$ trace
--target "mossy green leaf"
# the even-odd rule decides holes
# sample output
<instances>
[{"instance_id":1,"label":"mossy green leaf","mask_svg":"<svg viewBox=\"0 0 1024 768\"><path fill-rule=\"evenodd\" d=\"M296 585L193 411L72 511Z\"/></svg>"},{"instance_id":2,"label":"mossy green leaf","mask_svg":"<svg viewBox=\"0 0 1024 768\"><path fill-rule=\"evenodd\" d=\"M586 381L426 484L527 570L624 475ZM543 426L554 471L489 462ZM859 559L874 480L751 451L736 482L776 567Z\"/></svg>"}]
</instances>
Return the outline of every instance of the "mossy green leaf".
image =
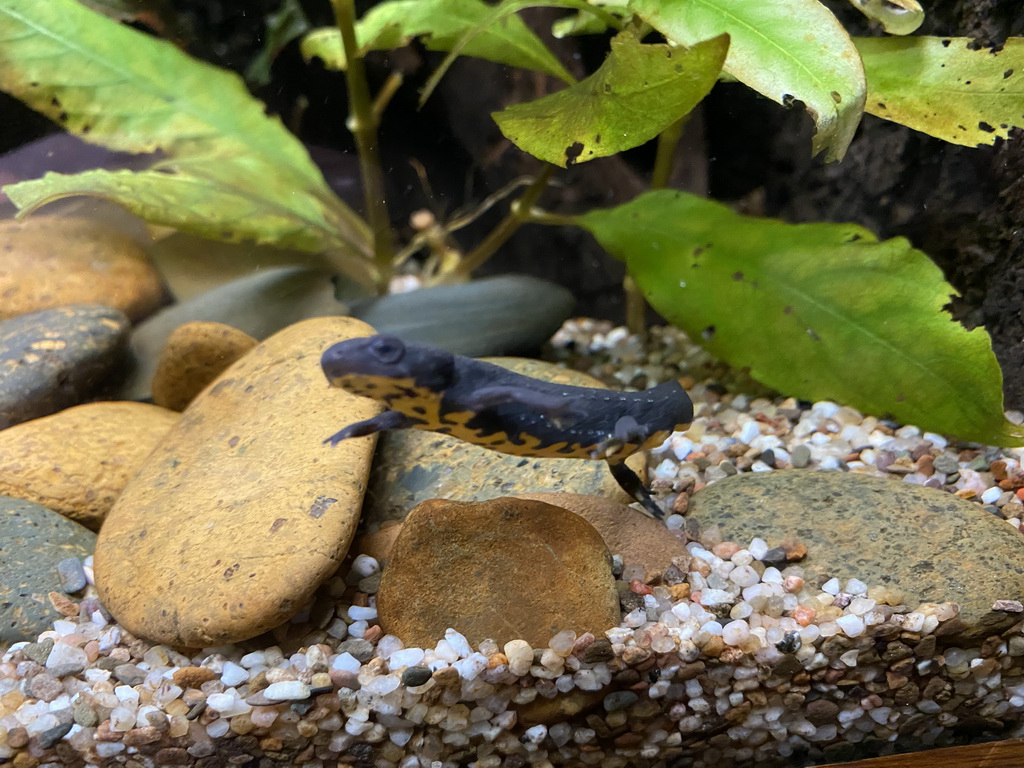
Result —
<instances>
[{"instance_id":1,"label":"mossy green leaf","mask_svg":"<svg viewBox=\"0 0 1024 768\"><path fill-rule=\"evenodd\" d=\"M824 151L829 161L843 158L863 113L866 88L860 57L849 36L830 11L817 0L632 0L630 8L670 40L687 45L725 33L731 36L731 44L724 68L725 72L767 97L786 106L798 100L803 102L815 123L817 131L812 141L813 153Z\"/></svg>"},{"instance_id":2,"label":"mossy green leaf","mask_svg":"<svg viewBox=\"0 0 1024 768\"><path fill-rule=\"evenodd\" d=\"M256 206L290 210L303 219L314 209L320 212L315 234L332 227L337 231L321 243L326 250L343 241L351 252L368 255L370 235L367 225L333 194L300 142L275 118L266 116L263 105L250 96L239 76L192 59L172 45L112 21L72 0L0 0L0 87L88 141L126 152L159 152L163 157L160 176L179 174L217 180L238 195L250 194ZM42 200L32 195L43 187L23 187L18 197L25 206L35 206ZM132 201L118 198L112 193L128 188L124 183L107 188L113 198L131 208ZM209 205L196 210L196 217L210 214ZM160 177L153 173L142 178L154 180ZM168 205L179 206L183 201L168 201ZM190 232L204 225L196 222Z\"/></svg>"},{"instance_id":3,"label":"mossy green leaf","mask_svg":"<svg viewBox=\"0 0 1024 768\"><path fill-rule=\"evenodd\" d=\"M1024 430L1004 419L1001 372L983 328L968 331L942 311L954 291L931 261L902 237L880 242L867 230L852 224L799 224L742 216L721 204L683 193L656 190L612 210L594 211L576 219L614 256L623 261L653 307L720 358L783 393L810 400L831 399L879 416L888 414L928 430L995 445L1024 445Z\"/></svg>"},{"instance_id":4,"label":"mossy green leaf","mask_svg":"<svg viewBox=\"0 0 1024 768\"><path fill-rule=\"evenodd\" d=\"M361 51L399 48L418 36L429 50L450 51L464 35L489 17L495 8L479 0L388 0L373 7L356 25L356 37ZM517 15L511 14L489 26L465 45L462 54L495 62L546 73L570 83L573 79L553 54ZM345 69L346 63L339 32L335 27L316 29L302 40L301 51L307 59L320 58L329 69Z\"/></svg>"},{"instance_id":5,"label":"mossy green leaf","mask_svg":"<svg viewBox=\"0 0 1024 768\"><path fill-rule=\"evenodd\" d=\"M716 81L729 46L728 35L699 43L688 49L661 44L643 45L632 31L625 31L612 40L611 51L599 69L591 76L572 86L534 101L511 106L492 115L502 133L521 149L543 160L561 167L619 153L649 141L689 112L704 98Z\"/></svg>"},{"instance_id":6,"label":"mossy green leaf","mask_svg":"<svg viewBox=\"0 0 1024 768\"><path fill-rule=\"evenodd\" d=\"M867 112L955 144L970 146L995 143L996 138L1007 138L1011 129L1024 126L1024 38L1009 38L999 51L986 48L974 50L972 39L917 36L908 38L856 38L855 42L864 62L868 81Z\"/></svg>"}]
</instances>

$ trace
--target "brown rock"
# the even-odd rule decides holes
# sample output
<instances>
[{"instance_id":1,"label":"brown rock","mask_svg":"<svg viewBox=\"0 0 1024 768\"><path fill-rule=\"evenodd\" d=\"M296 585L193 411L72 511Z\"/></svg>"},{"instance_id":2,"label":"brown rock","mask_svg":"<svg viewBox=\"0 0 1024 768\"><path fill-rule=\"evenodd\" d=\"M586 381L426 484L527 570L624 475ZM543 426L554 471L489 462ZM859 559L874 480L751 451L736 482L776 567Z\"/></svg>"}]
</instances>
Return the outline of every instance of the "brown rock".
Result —
<instances>
[{"instance_id":1,"label":"brown rock","mask_svg":"<svg viewBox=\"0 0 1024 768\"><path fill-rule=\"evenodd\" d=\"M375 458L368 491L367 521L372 531L386 520L400 520L418 504L428 499L441 498L462 501L480 501L529 493L559 492L594 495L623 503L632 502L611 475L606 462L559 458L534 459L508 455L437 433L412 429L389 432L382 434ZM601 382L585 374L567 370L539 361L514 358L489 358L491 362L540 379L578 386L605 388ZM626 462L643 477L646 464L645 455L635 454Z\"/></svg>"},{"instance_id":2,"label":"brown rock","mask_svg":"<svg viewBox=\"0 0 1024 768\"><path fill-rule=\"evenodd\" d=\"M425 502L410 512L383 571L377 601L380 623L385 631L402 639L407 646L432 647L450 626L458 630L473 644L490 637L500 644L521 638L535 647L545 647L552 635L563 629L600 634L619 623L618 601L607 550L597 531L583 519L560 508L531 500L502 498L475 503L436 500Z\"/></svg>"},{"instance_id":3,"label":"brown rock","mask_svg":"<svg viewBox=\"0 0 1024 768\"><path fill-rule=\"evenodd\" d=\"M0 221L0 296L5 297L0 307L0 320L39 310L75 303L101 303L121 310L133 321L142 319L157 309L163 299L163 285L159 275L140 246L130 237L92 220L44 216L35 216L22 220Z\"/></svg>"},{"instance_id":4,"label":"brown rock","mask_svg":"<svg viewBox=\"0 0 1024 768\"><path fill-rule=\"evenodd\" d=\"M175 671L172 676L174 684L182 688L199 688L203 683L218 677L217 673L210 668L190 666L180 668Z\"/></svg>"},{"instance_id":5,"label":"brown rock","mask_svg":"<svg viewBox=\"0 0 1024 768\"><path fill-rule=\"evenodd\" d=\"M888 479L837 472L809 472L787 470L768 473L755 473L728 478L699 491L692 499L688 517L704 527L718 524L725 538L745 542L759 536L771 544L796 535L806 546L808 555L801 563L808 583L819 585L833 576L843 581L855 577L870 586L885 586L902 590L911 609L922 602L959 604L961 626L954 635L962 640L982 639L1015 623L1015 616L992 610L995 601L1024 594L1024 574L1018 565L1024 557L1024 538L1004 521L984 511L980 505L963 501L948 493Z\"/></svg>"},{"instance_id":6,"label":"brown rock","mask_svg":"<svg viewBox=\"0 0 1024 768\"><path fill-rule=\"evenodd\" d=\"M180 326L172 332L160 356L152 383L153 403L180 412L208 385L233 363L259 343L247 334L228 325L214 322L190 322Z\"/></svg>"},{"instance_id":7,"label":"brown rock","mask_svg":"<svg viewBox=\"0 0 1024 768\"><path fill-rule=\"evenodd\" d=\"M583 518L599 532L611 553L621 555L624 565L643 565L646 570L668 567L673 557L689 555L685 545L668 530L663 523L625 505L606 498L564 493L523 493L520 498L537 500L566 509Z\"/></svg>"},{"instance_id":8,"label":"brown rock","mask_svg":"<svg viewBox=\"0 0 1024 768\"><path fill-rule=\"evenodd\" d=\"M0 432L0 494L36 502L62 514L93 530L98 530L110 508L143 461L179 418L177 414L156 406L132 402L99 402L73 407L53 415L16 425Z\"/></svg>"},{"instance_id":9,"label":"brown rock","mask_svg":"<svg viewBox=\"0 0 1024 768\"><path fill-rule=\"evenodd\" d=\"M356 554L364 554L379 561L385 560L402 528L402 524L389 524L376 531L362 536L356 541L352 551Z\"/></svg>"},{"instance_id":10,"label":"brown rock","mask_svg":"<svg viewBox=\"0 0 1024 768\"><path fill-rule=\"evenodd\" d=\"M567 693L558 695L550 699L539 697L530 703L517 707L518 719L527 726L538 724L548 724L567 721L584 711L598 704L606 694L607 689L596 691L586 691L575 689Z\"/></svg>"},{"instance_id":11,"label":"brown rock","mask_svg":"<svg viewBox=\"0 0 1024 768\"><path fill-rule=\"evenodd\" d=\"M97 544L94 566L98 593L103 603L132 634L174 646L204 647L242 641L284 623L306 603L317 586L337 569L348 549L356 527L374 439L349 440L333 448L322 441L341 425L371 417L380 411L376 402L329 388L318 363L323 349L340 339L374 333L368 325L350 318L329 317L304 321L277 333L237 362L195 400L129 484L109 514Z\"/></svg>"}]
</instances>

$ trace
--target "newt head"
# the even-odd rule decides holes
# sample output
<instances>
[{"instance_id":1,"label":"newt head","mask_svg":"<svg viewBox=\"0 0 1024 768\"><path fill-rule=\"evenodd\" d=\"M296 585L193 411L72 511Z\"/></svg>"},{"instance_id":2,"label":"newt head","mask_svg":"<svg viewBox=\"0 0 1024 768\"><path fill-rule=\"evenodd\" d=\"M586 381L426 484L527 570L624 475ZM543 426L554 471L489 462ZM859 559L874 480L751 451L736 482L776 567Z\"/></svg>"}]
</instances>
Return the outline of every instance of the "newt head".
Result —
<instances>
[{"instance_id":1,"label":"newt head","mask_svg":"<svg viewBox=\"0 0 1024 768\"><path fill-rule=\"evenodd\" d=\"M345 340L329 347L321 356L321 366L330 384L359 395L385 400L409 389L439 395L450 386L454 373L454 356L450 353L424 345L404 342L395 336L379 334L375 336Z\"/></svg>"}]
</instances>

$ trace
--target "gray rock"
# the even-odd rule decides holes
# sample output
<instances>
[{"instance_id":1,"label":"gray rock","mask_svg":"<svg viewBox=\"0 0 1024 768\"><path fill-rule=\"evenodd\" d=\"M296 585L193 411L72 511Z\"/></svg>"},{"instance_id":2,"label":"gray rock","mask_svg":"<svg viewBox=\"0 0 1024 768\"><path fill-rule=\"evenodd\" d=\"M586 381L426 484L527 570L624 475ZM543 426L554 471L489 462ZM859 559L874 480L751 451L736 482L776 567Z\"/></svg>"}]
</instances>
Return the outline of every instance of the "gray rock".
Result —
<instances>
[{"instance_id":1,"label":"gray rock","mask_svg":"<svg viewBox=\"0 0 1024 768\"><path fill-rule=\"evenodd\" d=\"M467 356L504 355L532 351L546 342L572 313L575 303L571 293L561 286L529 276L508 275L457 285L436 286L407 293L353 301L350 314L363 320L382 333L393 334L405 340L427 343Z\"/></svg>"},{"instance_id":2,"label":"gray rock","mask_svg":"<svg viewBox=\"0 0 1024 768\"><path fill-rule=\"evenodd\" d=\"M1011 626L1020 616L992 610L999 599L1015 599L1024 593L1024 538L1001 519L985 512L981 506L940 491L889 479L843 473L793 470L740 475L717 483L693 494L687 515L703 529L718 524L725 538L743 544L758 536L773 545L793 535L807 546L808 556L801 562L807 581L819 585L831 577L858 578L869 586L890 586L902 589L910 609L922 602L954 602L960 606L958 639L969 641L985 637Z\"/></svg>"},{"instance_id":3,"label":"gray rock","mask_svg":"<svg viewBox=\"0 0 1024 768\"><path fill-rule=\"evenodd\" d=\"M108 383L112 372L123 357L123 348L130 321L120 312L101 305L77 304L29 313L0 322L0 429L54 413L87 400Z\"/></svg>"},{"instance_id":4,"label":"gray rock","mask_svg":"<svg viewBox=\"0 0 1024 768\"><path fill-rule=\"evenodd\" d=\"M164 309L137 326L131 334L130 347L135 366L118 395L124 399L142 400L151 397L151 385L161 353L169 336L179 326L190 321L209 321L227 324L261 341L288 325L312 317L348 314L348 306L335 298L337 291L353 292L347 281L338 285L331 274L321 269L306 267L283 267L264 270L220 286L185 302Z\"/></svg>"},{"instance_id":5,"label":"gray rock","mask_svg":"<svg viewBox=\"0 0 1024 768\"><path fill-rule=\"evenodd\" d=\"M87 584L86 576L81 561L77 558L71 557L63 560L57 565L57 571L61 589L68 594L72 594L83 590Z\"/></svg>"},{"instance_id":6,"label":"gray rock","mask_svg":"<svg viewBox=\"0 0 1024 768\"><path fill-rule=\"evenodd\" d=\"M49 592L61 590L56 565L69 556L83 558L91 554L95 545L96 535L82 526L46 508L28 501L0 497L0 644L34 639L41 632L49 628L53 620L64 617L51 606L48 596Z\"/></svg>"}]
</instances>

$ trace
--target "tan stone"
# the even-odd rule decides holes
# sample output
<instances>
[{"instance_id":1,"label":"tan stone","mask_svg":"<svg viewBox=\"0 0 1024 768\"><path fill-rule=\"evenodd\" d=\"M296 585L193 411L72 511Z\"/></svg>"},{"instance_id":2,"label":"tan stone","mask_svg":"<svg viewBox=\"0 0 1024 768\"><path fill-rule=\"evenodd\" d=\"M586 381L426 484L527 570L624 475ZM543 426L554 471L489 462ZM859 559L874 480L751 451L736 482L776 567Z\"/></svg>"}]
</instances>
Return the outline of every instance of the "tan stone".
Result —
<instances>
[{"instance_id":1,"label":"tan stone","mask_svg":"<svg viewBox=\"0 0 1024 768\"><path fill-rule=\"evenodd\" d=\"M99 402L74 407L0 431L0 494L32 501L62 514L93 530L98 530L112 505L147 456L177 421L178 414L153 405L131 402Z\"/></svg>"},{"instance_id":2,"label":"tan stone","mask_svg":"<svg viewBox=\"0 0 1024 768\"><path fill-rule=\"evenodd\" d=\"M519 498L536 500L564 508L584 518L599 532L611 553L622 556L624 565L643 565L646 570L662 569L669 566L673 557L689 554L686 547L664 524L639 511L609 499L577 494L531 494L521 494Z\"/></svg>"},{"instance_id":3,"label":"tan stone","mask_svg":"<svg viewBox=\"0 0 1024 768\"><path fill-rule=\"evenodd\" d=\"M337 340L374 333L368 325L348 317L327 317L304 321L282 330L252 350L199 395L128 486L111 511L97 542L94 567L100 600L134 634L169 645L203 647L241 641L278 626L294 615L343 560L355 531L373 449L373 439L350 440L332 448L322 442L341 425L371 417L380 411L376 403L329 387L318 364L322 351Z\"/></svg>"},{"instance_id":4,"label":"tan stone","mask_svg":"<svg viewBox=\"0 0 1024 768\"><path fill-rule=\"evenodd\" d=\"M160 356L152 383L153 403L180 412L208 385L213 381L228 367L258 344L257 340L237 329L222 323L197 321L180 325L171 334Z\"/></svg>"},{"instance_id":5,"label":"tan stone","mask_svg":"<svg viewBox=\"0 0 1024 768\"><path fill-rule=\"evenodd\" d=\"M410 646L432 647L452 626L474 644L491 637L500 644L521 638L535 647L545 647L554 633L565 629L600 634L619 623L619 606L607 550L597 531L582 518L558 507L525 499L502 498L481 502L426 501L410 512L396 540L382 574L377 600L380 626Z\"/></svg>"},{"instance_id":6,"label":"tan stone","mask_svg":"<svg viewBox=\"0 0 1024 768\"><path fill-rule=\"evenodd\" d=\"M632 501L611 475L606 462L566 458L526 458L505 454L438 433L411 429L386 432L381 437L368 489L367 521L371 531L387 520L400 520L420 502L434 498L474 501L531 493L559 492L602 496L623 503ZM565 369L540 361L516 358L486 358L490 362L538 379L577 386L606 388L600 381L584 373ZM636 453L626 463L643 478L646 466L646 454Z\"/></svg>"},{"instance_id":7,"label":"tan stone","mask_svg":"<svg viewBox=\"0 0 1024 768\"><path fill-rule=\"evenodd\" d=\"M33 216L23 220L0 221L0 294L4 299L0 307L0 320L42 309L77 303L100 303L119 309L134 321L146 317L160 306L164 290L160 276L144 251L134 240L118 231L91 220L45 216Z\"/></svg>"}]
</instances>

